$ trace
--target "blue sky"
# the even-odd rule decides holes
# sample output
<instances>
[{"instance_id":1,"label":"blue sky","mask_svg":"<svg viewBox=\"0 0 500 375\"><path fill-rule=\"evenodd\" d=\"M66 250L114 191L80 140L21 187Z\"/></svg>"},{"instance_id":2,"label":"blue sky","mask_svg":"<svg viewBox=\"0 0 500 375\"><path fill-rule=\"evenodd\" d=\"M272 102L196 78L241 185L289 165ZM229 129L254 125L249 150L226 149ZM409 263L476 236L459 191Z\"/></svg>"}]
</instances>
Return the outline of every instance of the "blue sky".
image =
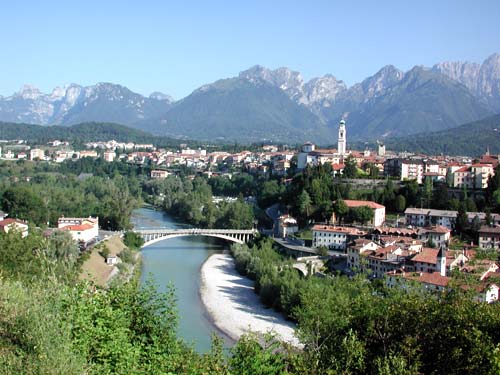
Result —
<instances>
[{"instance_id":1,"label":"blue sky","mask_svg":"<svg viewBox=\"0 0 500 375\"><path fill-rule=\"evenodd\" d=\"M143 95L158 90L180 99L203 84L235 75L256 63L271 68L285 66L301 72L306 79L330 73L350 85L360 81L390 63L405 71L416 65L429 65L446 60L464 60L480 62L493 53L500 52L500 0L464 1L460 0L378 1L236 1L105 1L4 1L0 9L0 95L9 95L26 82L49 92L53 87L73 82L85 85L106 82L120 83Z\"/></svg>"}]
</instances>

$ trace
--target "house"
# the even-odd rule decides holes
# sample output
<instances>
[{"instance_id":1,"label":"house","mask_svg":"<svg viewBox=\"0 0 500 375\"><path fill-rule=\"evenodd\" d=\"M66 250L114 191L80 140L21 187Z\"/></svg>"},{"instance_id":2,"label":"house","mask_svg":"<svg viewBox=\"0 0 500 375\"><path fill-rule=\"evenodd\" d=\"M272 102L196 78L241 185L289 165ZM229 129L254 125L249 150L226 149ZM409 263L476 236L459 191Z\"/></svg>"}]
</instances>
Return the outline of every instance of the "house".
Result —
<instances>
[{"instance_id":1,"label":"house","mask_svg":"<svg viewBox=\"0 0 500 375\"><path fill-rule=\"evenodd\" d=\"M291 216L287 214L280 216L277 221L278 226L277 230L278 232L277 236L283 238L295 233L299 231L297 220Z\"/></svg>"},{"instance_id":2,"label":"house","mask_svg":"<svg viewBox=\"0 0 500 375\"><path fill-rule=\"evenodd\" d=\"M419 283L425 290L436 291L443 291L447 288L451 278L447 276L443 276L438 272L409 272L402 270L394 270L386 274L386 284L390 287L402 286L406 288L408 287L409 282Z\"/></svg>"},{"instance_id":3,"label":"house","mask_svg":"<svg viewBox=\"0 0 500 375\"><path fill-rule=\"evenodd\" d=\"M412 159L393 158L387 159L384 163L384 175L387 176L397 177L401 180L416 180L420 185L423 180L423 176L425 168L423 161L418 159Z\"/></svg>"},{"instance_id":4,"label":"house","mask_svg":"<svg viewBox=\"0 0 500 375\"><path fill-rule=\"evenodd\" d=\"M347 248L347 264L348 268L353 269L357 269L361 270L364 266L362 265L361 258L362 254L368 251L372 251L377 250L381 246L373 241L365 239L358 239L351 242Z\"/></svg>"},{"instance_id":5,"label":"house","mask_svg":"<svg viewBox=\"0 0 500 375\"><path fill-rule=\"evenodd\" d=\"M457 211L449 210L441 210L425 208L408 208L404 211L406 223L407 225L419 227L424 227L434 225L438 225L446 227L450 229L454 229L455 224L458 213ZM472 224L477 217L482 222L486 222L486 213L482 212L467 212L467 219L469 224ZM493 224L500 224L500 214L491 214L491 219Z\"/></svg>"},{"instance_id":6,"label":"house","mask_svg":"<svg viewBox=\"0 0 500 375\"><path fill-rule=\"evenodd\" d=\"M479 236L479 247L485 249L500 249L500 224L495 226L482 226L478 232Z\"/></svg>"},{"instance_id":7,"label":"house","mask_svg":"<svg viewBox=\"0 0 500 375\"><path fill-rule=\"evenodd\" d=\"M440 210L424 208L407 208L404 213L405 213L406 224L411 226L424 227L431 225L438 225L453 229L454 227L457 215L457 211L447 210Z\"/></svg>"},{"instance_id":8,"label":"house","mask_svg":"<svg viewBox=\"0 0 500 375\"><path fill-rule=\"evenodd\" d=\"M365 259L366 268L371 269L371 277L382 278L387 272L399 269L404 265L405 260L408 255L408 251L403 250L400 246L394 245L383 247L379 247L378 249L366 251L361 254Z\"/></svg>"},{"instance_id":9,"label":"house","mask_svg":"<svg viewBox=\"0 0 500 375\"><path fill-rule=\"evenodd\" d=\"M435 225L433 226L426 227L418 230L418 239L426 243L430 242L434 244L438 247L442 245L447 245L451 235L451 229L441 225Z\"/></svg>"},{"instance_id":10,"label":"house","mask_svg":"<svg viewBox=\"0 0 500 375\"><path fill-rule=\"evenodd\" d=\"M103 159L108 162L113 162L116 156L116 153L113 151L105 151L103 154Z\"/></svg>"},{"instance_id":11,"label":"house","mask_svg":"<svg viewBox=\"0 0 500 375\"><path fill-rule=\"evenodd\" d=\"M485 164L477 163L470 166L465 166L458 169L453 173L453 187L458 188L479 189L483 189L487 187L488 179L494 172L492 164Z\"/></svg>"},{"instance_id":12,"label":"house","mask_svg":"<svg viewBox=\"0 0 500 375\"><path fill-rule=\"evenodd\" d=\"M350 227L336 226L320 224L315 224L312 229L312 246L316 248L323 246L333 250L345 251L348 243L355 239L359 238L366 234L365 232L361 231L356 228Z\"/></svg>"},{"instance_id":13,"label":"house","mask_svg":"<svg viewBox=\"0 0 500 375\"><path fill-rule=\"evenodd\" d=\"M151 178L154 179L162 179L167 177L172 174L171 173L165 170L161 170L155 169L156 170L151 170Z\"/></svg>"},{"instance_id":14,"label":"house","mask_svg":"<svg viewBox=\"0 0 500 375\"><path fill-rule=\"evenodd\" d=\"M378 227L383 225L385 221L385 206L372 201L352 200L343 200L349 209L361 207L369 207L374 213L372 222L373 226Z\"/></svg>"},{"instance_id":15,"label":"house","mask_svg":"<svg viewBox=\"0 0 500 375\"><path fill-rule=\"evenodd\" d=\"M58 229L65 231L69 231L71 235L75 241L80 242L87 244L94 241L98 238L98 218L89 217L87 218L67 218L63 217L58 219Z\"/></svg>"},{"instance_id":16,"label":"house","mask_svg":"<svg viewBox=\"0 0 500 375\"><path fill-rule=\"evenodd\" d=\"M31 149L30 152L30 160L34 160L37 159L42 160L45 158L45 154L44 150L40 149Z\"/></svg>"},{"instance_id":17,"label":"house","mask_svg":"<svg viewBox=\"0 0 500 375\"><path fill-rule=\"evenodd\" d=\"M28 225L24 222L20 220L16 219L8 218L0 221L0 231L7 233L12 230L15 230L21 233L21 235L24 239L28 234Z\"/></svg>"}]
</instances>

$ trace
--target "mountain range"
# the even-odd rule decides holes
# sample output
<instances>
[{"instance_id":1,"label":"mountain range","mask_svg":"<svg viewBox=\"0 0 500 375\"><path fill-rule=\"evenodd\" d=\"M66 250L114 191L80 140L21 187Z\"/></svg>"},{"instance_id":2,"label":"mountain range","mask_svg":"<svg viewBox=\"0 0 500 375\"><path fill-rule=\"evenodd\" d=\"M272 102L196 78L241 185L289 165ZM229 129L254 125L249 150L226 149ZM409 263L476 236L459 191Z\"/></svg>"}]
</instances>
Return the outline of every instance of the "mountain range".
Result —
<instances>
[{"instance_id":1,"label":"mountain range","mask_svg":"<svg viewBox=\"0 0 500 375\"><path fill-rule=\"evenodd\" d=\"M413 134L450 129L500 112L500 54L493 54L481 64L465 62L443 62L429 68L418 66L404 72L391 65L385 66L372 76L350 87L331 74L305 81L300 73L286 68L271 70L261 66L254 66L235 77L221 80L202 86L183 99L175 101L167 95L156 91L147 97L133 92L121 85L102 83L85 87L75 84L55 89L47 95L32 86L25 86L18 92L8 97L0 97L0 121L17 122L47 125L69 125L81 122L95 121L120 123L157 134L181 138L251 142L267 140L285 142L299 142L310 140L322 143L331 143L336 139L337 125L340 119L346 119L348 135L351 139L369 139L399 137Z\"/></svg>"}]
</instances>

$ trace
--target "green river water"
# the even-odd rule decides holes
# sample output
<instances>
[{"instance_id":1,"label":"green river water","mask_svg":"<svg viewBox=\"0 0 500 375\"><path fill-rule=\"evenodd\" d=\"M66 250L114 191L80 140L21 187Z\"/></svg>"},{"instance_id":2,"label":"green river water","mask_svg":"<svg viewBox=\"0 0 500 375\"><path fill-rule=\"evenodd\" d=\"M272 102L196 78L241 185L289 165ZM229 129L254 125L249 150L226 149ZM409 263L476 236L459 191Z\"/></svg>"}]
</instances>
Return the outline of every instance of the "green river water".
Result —
<instances>
[{"instance_id":1,"label":"green river water","mask_svg":"<svg viewBox=\"0 0 500 375\"><path fill-rule=\"evenodd\" d=\"M177 304L180 318L179 325L179 335L189 343L193 343L194 347L200 352L206 352L210 347L211 333L215 332L224 338L226 344L231 344L230 340L221 333L211 322L201 301L199 292L200 282L200 268L206 259L213 253L222 251L227 245L216 239L205 237L181 237L164 240L142 248L143 264L141 279L142 283L148 278L152 278L162 292L170 282L175 286L178 300ZM145 208L134 210L132 220L136 229L173 228L186 226L178 223L172 218L161 212Z\"/></svg>"}]
</instances>

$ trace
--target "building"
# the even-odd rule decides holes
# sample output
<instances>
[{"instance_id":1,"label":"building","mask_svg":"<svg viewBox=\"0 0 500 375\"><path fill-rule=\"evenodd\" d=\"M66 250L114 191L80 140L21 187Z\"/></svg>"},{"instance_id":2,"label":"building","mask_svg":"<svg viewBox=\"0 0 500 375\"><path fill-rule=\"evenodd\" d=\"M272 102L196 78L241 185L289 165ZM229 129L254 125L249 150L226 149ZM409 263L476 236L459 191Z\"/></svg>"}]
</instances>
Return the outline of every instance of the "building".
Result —
<instances>
[{"instance_id":1,"label":"building","mask_svg":"<svg viewBox=\"0 0 500 375\"><path fill-rule=\"evenodd\" d=\"M426 227L436 225L443 226L449 229L454 229L455 224L458 213L457 211L449 210L441 210L425 208L410 208L405 209L405 215L406 225L420 227ZM469 224L473 224L475 220L479 219L480 222L486 223L486 213L482 212L467 212L467 219ZM500 224L500 214L490 214L491 220L491 224Z\"/></svg>"},{"instance_id":2,"label":"building","mask_svg":"<svg viewBox=\"0 0 500 375\"><path fill-rule=\"evenodd\" d=\"M357 239L347 247L347 267L353 270L362 270L366 267L361 261L361 257L365 252L370 251L374 251L380 248L380 245L373 241L365 239Z\"/></svg>"},{"instance_id":3,"label":"building","mask_svg":"<svg viewBox=\"0 0 500 375\"><path fill-rule=\"evenodd\" d=\"M411 159L394 158L390 159L387 159L384 164L384 176L396 177L402 180L416 180L418 184L422 184L425 168L425 166L423 161L419 159Z\"/></svg>"},{"instance_id":4,"label":"building","mask_svg":"<svg viewBox=\"0 0 500 375\"><path fill-rule=\"evenodd\" d=\"M479 247L485 249L500 249L500 225L494 226L482 226L478 232L479 236Z\"/></svg>"},{"instance_id":5,"label":"building","mask_svg":"<svg viewBox=\"0 0 500 375\"><path fill-rule=\"evenodd\" d=\"M98 217L94 218L90 217L86 218L67 218L63 217L58 219L58 229L65 231L69 231L74 240L86 244L90 243L98 238Z\"/></svg>"},{"instance_id":6,"label":"building","mask_svg":"<svg viewBox=\"0 0 500 375\"><path fill-rule=\"evenodd\" d=\"M113 162L116 156L116 153L113 151L105 151L103 154L103 159L108 162Z\"/></svg>"},{"instance_id":7,"label":"building","mask_svg":"<svg viewBox=\"0 0 500 375\"><path fill-rule=\"evenodd\" d=\"M30 152L30 160L34 160L37 159L42 160L45 158L45 154L44 150L40 149L31 149Z\"/></svg>"},{"instance_id":8,"label":"building","mask_svg":"<svg viewBox=\"0 0 500 375\"><path fill-rule=\"evenodd\" d=\"M455 224L457 215L457 211L447 210L442 210L423 208L407 208L404 213L405 213L405 218L407 226L408 225L420 227L425 227L433 225L438 225L443 226L449 229L453 229Z\"/></svg>"},{"instance_id":9,"label":"building","mask_svg":"<svg viewBox=\"0 0 500 375\"><path fill-rule=\"evenodd\" d=\"M345 251L348 243L355 239L359 238L366 234L366 233L357 229L358 228L327 225L321 224L315 224L312 229L312 246L316 248L323 246L333 250Z\"/></svg>"},{"instance_id":10,"label":"building","mask_svg":"<svg viewBox=\"0 0 500 375\"><path fill-rule=\"evenodd\" d=\"M286 237L295 233L299 231L297 220L291 216L287 214L286 215L282 215L278 218L277 223L277 235L282 238Z\"/></svg>"},{"instance_id":11,"label":"building","mask_svg":"<svg viewBox=\"0 0 500 375\"><path fill-rule=\"evenodd\" d=\"M430 242L434 244L435 246L439 247L443 245L447 245L450 239L451 234L451 230L447 227L440 225L433 225L435 226L424 227L426 228L419 229L417 233L418 239L427 244Z\"/></svg>"},{"instance_id":12,"label":"building","mask_svg":"<svg viewBox=\"0 0 500 375\"><path fill-rule=\"evenodd\" d=\"M13 230L20 232L23 238L27 236L28 234L28 225L24 222L20 220L16 219L8 218L0 221L0 231L7 233Z\"/></svg>"},{"instance_id":13,"label":"building","mask_svg":"<svg viewBox=\"0 0 500 375\"><path fill-rule=\"evenodd\" d=\"M384 143L379 141L377 141L377 155L380 156L385 156L386 152L386 147Z\"/></svg>"},{"instance_id":14,"label":"building","mask_svg":"<svg viewBox=\"0 0 500 375\"><path fill-rule=\"evenodd\" d=\"M371 209L374 214L372 219L371 224L376 227L384 225L385 219L385 206L372 201L352 200L343 200L349 209L361 207L367 207Z\"/></svg>"},{"instance_id":15,"label":"building","mask_svg":"<svg viewBox=\"0 0 500 375\"><path fill-rule=\"evenodd\" d=\"M418 253L409 260L410 268L417 272L429 273L438 272L443 276L446 276L446 249L443 245L439 249L429 248L424 248Z\"/></svg>"},{"instance_id":16,"label":"building","mask_svg":"<svg viewBox=\"0 0 500 375\"><path fill-rule=\"evenodd\" d=\"M165 170L151 170L151 178L154 179L162 179L167 177L172 174L171 173Z\"/></svg>"},{"instance_id":17,"label":"building","mask_svg":"<svg viewBox=\"0 0 500 375\"><path fill-rule=\"evenodd\" d=\"M479 189L483 189L487 187L489 177L494 174L494 170L492 164L484 164L479 163L469 166L465 166L458 169L453 173L453 187L458 188Z\"/></svg>"},{"instance_id":18,"label":"building","mask_svg":"<svg viewBox=\"0 0 500 375\"><path fill-rule=\"evenodd\" d=\"M338 149L338 154L343 155L341 156L346 155L346 142L347 142L345 122L344 120L341 120L339 124L338 135L338 144L337 151Z\"/></svg>"}]
</instances>

